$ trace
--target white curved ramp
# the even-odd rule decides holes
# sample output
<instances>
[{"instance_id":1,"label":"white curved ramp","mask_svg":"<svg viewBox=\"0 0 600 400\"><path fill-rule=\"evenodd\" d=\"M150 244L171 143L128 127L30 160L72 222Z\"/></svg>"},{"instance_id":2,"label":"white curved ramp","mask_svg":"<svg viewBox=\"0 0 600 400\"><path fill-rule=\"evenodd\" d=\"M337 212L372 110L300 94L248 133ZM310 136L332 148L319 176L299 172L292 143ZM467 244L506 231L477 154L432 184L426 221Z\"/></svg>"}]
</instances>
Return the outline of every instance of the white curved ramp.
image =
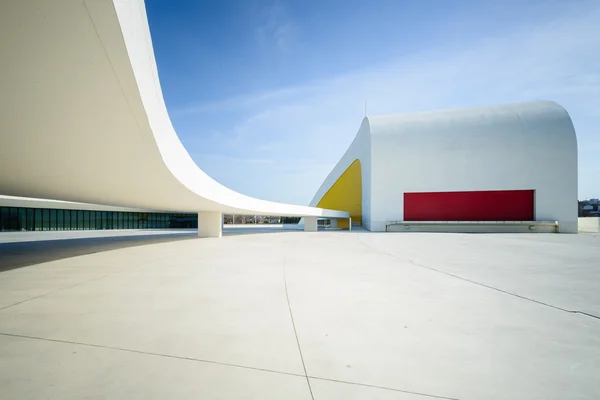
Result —
<instances>
[{"instance_id":1,"label":"white curved ramp","mask_svg":"<svg viewBox=\"0 0 600 400\"><path fill-rule=\"evenodd\" d=\"M176 135L168 115L161 89L143 0L65 0L56 2L44 0L6 0L0 6L0 150L0 194L169 211L213 212L237 213L344 218L349 217L347 212L271 202L245 196L221 185L198 168Z\"/></svg>"}]
</instances>

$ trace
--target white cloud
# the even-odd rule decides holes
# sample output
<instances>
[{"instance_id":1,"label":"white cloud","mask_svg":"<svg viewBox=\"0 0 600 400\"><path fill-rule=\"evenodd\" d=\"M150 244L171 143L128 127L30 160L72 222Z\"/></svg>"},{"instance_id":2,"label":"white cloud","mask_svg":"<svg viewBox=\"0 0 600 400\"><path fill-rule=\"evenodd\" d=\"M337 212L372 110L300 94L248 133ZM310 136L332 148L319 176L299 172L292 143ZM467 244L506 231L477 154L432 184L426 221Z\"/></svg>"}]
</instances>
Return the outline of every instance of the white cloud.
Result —
<instances>
[{"instance_id":1,"label":"white cloud","mask_svg":"<svg viewBox=\"0 0 600 400\"><path fill-rule=\"evenodd\" d=\"M270 172L291 195L281 198L286 201L307 203L326 175L346 149L358 129L363 113L364 100L368 101L368 114L372 115L539 99L556 100L568 109L577 128L580 150L599 146L600 105L600 7L595 3L597 7L544 22L539 20L534 27L526 27L501 37L483 38L469 47L454 49L432 49L380 65L373 59L369 69L292 88L190 107L181 112L188 114L218 113L244 116L222 127L221 131L231 151L242 148L246 151L260 153L262 157L276 160ZM580 151L580 197L600 196L596 163L590 152ZM266 170L245 166L244 173L256 182L250 194L264 193L267 198L281 197L262 177ZM218 179L224 173L210 166L206 157L198 156L195 161ZM307 169L304 175L285 169L291 165L302 165ZM236 183L234 175L224 182L243 192L242 186ZM308 156L316 161L304 165L299 160ZM265 30L276 41L275 27ZM286 156L276 158L282 151ZM273 143L278 143L279 148L273 148Z\"/></svg>"}]
</instances>

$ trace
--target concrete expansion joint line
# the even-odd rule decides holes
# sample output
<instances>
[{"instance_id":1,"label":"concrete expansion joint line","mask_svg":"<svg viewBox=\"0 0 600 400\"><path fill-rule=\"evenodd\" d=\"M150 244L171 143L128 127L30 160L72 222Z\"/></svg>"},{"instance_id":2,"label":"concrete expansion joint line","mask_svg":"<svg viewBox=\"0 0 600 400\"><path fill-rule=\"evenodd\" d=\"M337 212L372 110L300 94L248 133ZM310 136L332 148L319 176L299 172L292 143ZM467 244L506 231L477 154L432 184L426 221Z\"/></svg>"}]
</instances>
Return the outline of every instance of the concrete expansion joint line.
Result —
<instances>
[{"instance_id":1,"label":"concrete expansion joint line","mask_svg":"<svg viewBox=\"0 0 600 400\"><path fill-rule=\"evenodd\" d=\"M358 236L358 241L364 246L374 251L384 254L402 262L406 262L414 266L422 268L470 283L506 294L515 297L564 312L572 314L578 314L600 320L600 316L594 315L583 311L566 309L531 298L527 297L476 281L466 278L418 263L410 259L405 259L393 254L376 248L365 243Z\"/></svg>"},{"instance_id":2,"label":"concrete expansion joint line","mask_svg":"<svg viewBox=\"0 0 600 400\"><path fill-rule=\"evenodd\" d=\"M447 400L461 400L458 398L450 397L435 395L412 391L392 388L388 387L359 383L352 382L335 379L318 377L314 376L309 376L309 378L319 380L325 381L359 386L392 391L430 398L440 399Z\"/></svg>"},{"instance_id":3,"label":"concrete expansion joint line","mask_svg":"<svg viewBox=\"0 0 600 400\"><path fill-rule=\"evenodd\" d=\"M230 367L266 372L299 377L304 377L300 374L280 371L257 367L236 364L216 361L203 359L165 354L125 348L89 343L78 342L66 340L54 339L32 336L0 332L0 336L4 336L11 337L28 339L46 341L50 342L83 346L110 350L121 351L130 353L147 355L152 356L205 363Z\"/></svg>"},{"instance_id":4,"label":"concrete expansion joint line","mask_svg":"<svg viewBox=\"0 0 600 400\"><path fill-rule=\"evenodd\" d=\"M308 375L301 348L297 331L294 319L291 305L288 290L286 272L286 268L288 252L289 248L285 250L283 262L283 278L287 304L297 345L305 376L310 394L312 400L314 400L314 396L310 382L310 379Z\"/></svg>"},{"instance_id":5,"label":"concrete expansion joint line","mask_svg":"<svg viewBox=\"0 0 600 400\"><path fill-rule=\"evenodd\" d=\"M81 346L139 354L158 357L162 357L179 360L197 362L223 366L257 371L297 377L301 377L352 385L368 387L405 393L446 400L460 400L455 398L433 395L386 387L354 382L345 381L315 376L306 376L302 374L280 371L257 367L196 358L172 355L131 349L88 343L79 342L17 334L12 333L0 332L0 336L43 341L54 343L68 344Z\"/></svg>"},{"instance_id":6,"label":"concrete expansion joint line","mask_svg":"<svg viewBox=\"0 0 600 400\"><path fill-rule=\"evenodd\" d=\"M300 344L298 335L293 315L287 283L286 267L289 248L285 252L283 262L283 274L286 299L299 352L305 376L311 396L312 400L315 400L310 381L311 379L346 384L366 387L403 393L438 399L449 400L461 400L456 398L434 395L418 392L387 387L368 384L355 382L346 381L309 375L308 375Z\"/></svg>"}]
</instances>

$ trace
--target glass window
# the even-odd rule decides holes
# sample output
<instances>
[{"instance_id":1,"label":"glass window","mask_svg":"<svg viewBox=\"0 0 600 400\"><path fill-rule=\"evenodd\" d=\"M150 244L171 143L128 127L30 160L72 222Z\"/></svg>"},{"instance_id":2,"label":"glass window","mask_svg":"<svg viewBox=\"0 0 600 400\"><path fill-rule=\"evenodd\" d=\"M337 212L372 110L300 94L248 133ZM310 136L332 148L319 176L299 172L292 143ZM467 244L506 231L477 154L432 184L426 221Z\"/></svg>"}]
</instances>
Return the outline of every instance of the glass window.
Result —
<instances>
[{"instance_id":1,"label":"glass window","mask_svg":"<svg viewBox=\"0 0 600 400\"><path fill-rule=\"evenodd\" d=\"M48 209L42 209L42 230L46 231L49 230L50 224L50 210Z\"/></svg>"},{"instance_id":2,"label":"glass window","mask_svg":"<svg viewBox=\"0 0 600 400\"><path fill-rule=\"evenodd\" d=\"M77 230L78 225L77 224L77 210L71 210L71 230Z\"/></svg>"},{"instance_id":3,"label":"glass window","mask_svg":"<svg viewBox=\"0 0 600 400\"><path fill-rule=\"evenodd\" d=\"M42 214L42 210L38 208L36 208L35 211L35 220L34 218L35 224L35 230L38 231L42 230L43 228Z\"/></svg>"},{"instance_id":4,"label":"glass window","mask_svg":"<svg viewBox=\"0 0 600 400\"><path fill-rule=\"evenodd\" d=\"M8 207L0 207L0 230L3 231L7 231L8 229L9 211Z\"/></svg>"},{"instance_id":5,"label":"glass window","mask_svg":"<svg viewBox=\"0 0 600 400\"><path fill-rule=\"evenodd\" d=\"M52 231L56 230L57 216L57 210L55 209L51 209L49 210L50 214L50 219L49 230L53 230Z\"/></svg>"},{"instance_id":6,"label":"glass window","mask_svg":"<svg viewBox=\"0 0 600 400\"><path fill-rule=\"evenodd\" d=\"M78 210L77 213L77 228L80 230L84 229L84 223L83 214L83 210Z\"/></svg>"},{"instance_id":7,"label":"glass window","mask_svg":"<svg viewBox=\"0 0 600 400\"><path fill-rule=\"evenodd\" d=\"M27 228L25 228L29 231L33 231L35 229L34 220L34 212L35 210L31 208L27 208Z\"/></svg>"},{"instance_id":8,"label":"glass window","mask_svg":"<svg viewBox=\"0 0 600 400\"><path fill-rule=\"evenodd\" d=\"M118 229L118 212L112 212L112 229Z\"/></svg>"},{"instance_id":9,"label":"glass window","mask_svg":"<svg viewBox=\"0 0 600 400\"><path fill-rule=\"evenodd\" d=\"M59 230L63 230L64 228L64 210L57 210L57 220L56 229Z\"/></svg>"},{"instance_id":10,"label":"glass window","mask_svg":"<svg viewBox=\"0 0 600 400\"><path fill-rule=\"evenodd\" d=\"M102 213L102 229L108 229L107 214L106 210L105 212L104 210Z\"/></svg>"},{"instance_id":11,"label":"glass window","mask_svg":"<svg viewBox=\"0 0 600 400\"><path fill-rule=\"evenodd\" d=\"M83 213L83 217L84 223L83 227L85 230L89 230L90 228L90 212L86 210L84 210Z\"/></svg>"},{"instance_id":12,"label":"glass window","mask_svg":"<svg viewBox=\"0 0 600 400\"><path fill-rule=\"evenodd\" d=\"M69 210L64 210L64 229L66 230L70 230L71 228L71 211Z\"/></svg>"},{"instance_id":13,"label":"glass window","mask_svg":"<svg viewBox=\"0 0 600 400\"><path fill-rule=\"evenodd\" d=\"M18 208L8 207L9 212L8 213L8 219L5 223L6 228L8 231L12 231L16 230L17 225L18 213Z\"/></svg>"},{"instance_id":14,"label":"glass window","mask_svg":"<svg viewBox=\"0 0 600 400\"><path fill-rule=\"evenodd\" d=\"M27 225L26 216L26 209L24 208L19 208L18 211L17 230L22 231L26 230L26 223Z\"/></svg>"},{"instance_id":15,"label":"glass window","mask_svg":"<svg viewBox=\"0 0 600 400\"><path fill-rule=\"evenodd\" d=\"M6 230L11 231L12 231L16 230L17 226L18 214L18 208L8 207L8 219L4 222Z\"/></svg>"}]
</instances>

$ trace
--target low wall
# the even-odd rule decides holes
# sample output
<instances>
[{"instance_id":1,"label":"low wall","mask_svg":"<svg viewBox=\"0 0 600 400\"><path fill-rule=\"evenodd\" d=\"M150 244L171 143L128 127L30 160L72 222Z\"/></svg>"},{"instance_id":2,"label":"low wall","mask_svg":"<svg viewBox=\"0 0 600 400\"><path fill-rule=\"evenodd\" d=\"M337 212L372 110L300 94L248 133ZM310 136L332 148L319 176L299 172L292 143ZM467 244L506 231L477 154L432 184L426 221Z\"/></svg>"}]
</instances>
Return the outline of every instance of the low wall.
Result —
<instances>
[{"instance_id":1,"label":"low wall","mask_svg":"<svg viewBox=\"0 0 600 400\"><path fill-rule=\"evenodd\" d=\"M600 217L581 217L583 218L578 218L578 231L583 232L591 232L596 233L600 232Z\"/></svg>"},{"instance_id":2,"label":"low wall","mask_svg":"<svg viewBox=\"0 0 600 400\"><path fill-rule=\"evenodd\" d=\"M423 221L416 221L412 222L403 222L389 223L386 227L386 231L391 232L443 232L466 233L553 233L558 232L558 223L551 221L500 221L496 222L462 221L441 221L437 222Z\"/></svg>"}]
</instances>

